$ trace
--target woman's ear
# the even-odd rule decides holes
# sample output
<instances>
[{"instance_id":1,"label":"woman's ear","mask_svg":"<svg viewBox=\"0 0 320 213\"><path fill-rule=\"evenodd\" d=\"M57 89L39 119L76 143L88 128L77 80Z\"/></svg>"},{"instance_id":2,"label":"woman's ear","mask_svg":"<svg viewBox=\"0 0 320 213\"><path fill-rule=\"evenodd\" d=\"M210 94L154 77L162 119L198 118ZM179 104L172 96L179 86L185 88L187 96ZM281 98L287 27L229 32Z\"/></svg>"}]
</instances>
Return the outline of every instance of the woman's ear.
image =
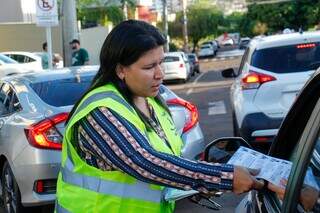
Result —
<instances>
[{"instance_id":1,"label":"woman's ear","mask_svg":"<svg viewBox=\"0 0 320 213\"><path fill-rule=\"evenodd\" d=\"M124 67L122 65L118 64L116 68L116 73L119 78L119 79L124 80L125 75L124 71Z\"/></svg>"}]
</instances>

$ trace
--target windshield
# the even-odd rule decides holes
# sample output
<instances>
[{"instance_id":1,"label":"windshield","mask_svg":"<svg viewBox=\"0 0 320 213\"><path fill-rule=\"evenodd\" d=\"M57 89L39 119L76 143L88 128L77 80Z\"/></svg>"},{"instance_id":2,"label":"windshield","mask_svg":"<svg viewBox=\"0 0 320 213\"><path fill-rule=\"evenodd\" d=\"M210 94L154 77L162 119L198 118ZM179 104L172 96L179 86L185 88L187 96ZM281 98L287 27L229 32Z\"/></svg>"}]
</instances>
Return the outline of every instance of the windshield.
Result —
<instances>
[{"instance_id":1,"label":"windshield","mask_svg":"<svg viewBox=\"0 0 320 213\"><path fill-rule=\"evenodd\" d=\"M2 54L0 54L0 60L7 64L17 64L18 62L14 60L9 57L6 56Z\"/></svg>"},{"instance_id":2,"label":"windshield","mask_svg":"<svg viewBox=\"0 0 320 213\"><path fill-rule=\"evenodd\" d=\"M77 100L79 100L86 90L88 89L93 78L93 76L85 76L80 79L74 78L61 79L48 81L39 82L30 84L31 87L35 92L44 102L48 104L56 107L74 105Z\"/></svg>"},{"instance_id":3,"label":"windshield","mask_svg":"<svg viewBox=\"0 0 320 213\"><path fill-rule=\"evenodd\" d=\"M313 70L318 68L320 64L320 43L311 43L307 44L301 44L286 46L277 47L265 49L257 50L254 53L252 57L251 64L255 67L276 73L285 73L302 72L310 70Z\"/></svg>"},{"instance_id":4,"label":"windshield","mask_svg":"<svg viewBox=\"0 0 320 213\"><path fill-rule=\"evenodd\" d=\"M179 61L179 57L169 56L165 56L164 61L165 62L174 62Z\"/></svg>"}]
</instances>

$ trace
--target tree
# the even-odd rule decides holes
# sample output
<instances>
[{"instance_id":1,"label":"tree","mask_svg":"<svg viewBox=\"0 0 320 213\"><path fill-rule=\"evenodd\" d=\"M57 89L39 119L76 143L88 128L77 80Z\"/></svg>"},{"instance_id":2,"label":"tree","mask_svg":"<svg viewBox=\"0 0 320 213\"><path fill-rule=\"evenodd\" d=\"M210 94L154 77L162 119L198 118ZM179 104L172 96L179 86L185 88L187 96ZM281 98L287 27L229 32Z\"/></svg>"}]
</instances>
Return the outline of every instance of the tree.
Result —
<instances>
[{"instance_id":1,"label":"tree","mask_svg":"<svg viewBox=\"0 0 320 213\"><path fill-rule=\"evenodd\" d=\"M188 35L190 40L193 44L193 49L194 51L200 39L205 38L211 35L217 35L218 31L218 27L223 21L223 16L222 12L217 9L217 8L210 5L204 4L196 4L188 7L187 11L188 25ZM175 22L169 24L169 35L174 38L182 37L182 12L176 14L176 18Z\"/></svg>"},{"instance_id":2,"label":"tree","mask_svg":"<svg viewBox=\"0 0 320 213\"><path fill-rule=\"evenodd\" d=\"M96 0L78 0L77 5L78 19L81 20L82 25L85 26L95 25L96 24L105 25L110 22L114 25L115 25L119 23L125 19L125 17L121 8L120 9L121 3L124 1L116 0L110 0L106 1ZM129 2L133 2L136 0L125 0Z\"/></svg>"},{"instance_id":3,"label":"tree","mask_svg":"<svg viewBox=\"0 0 320 213\"><path fill-rule=\"evenodd\" d=\"M218 28L223 22L223 15L221 11L220 11L215 7L208 7L194 6L190 7L187 14L188 18L188 29L189 35L193 44L193 51L201 38L204 38L211 35L217 36L219 31Z\"/></svg>"}]
</instances>

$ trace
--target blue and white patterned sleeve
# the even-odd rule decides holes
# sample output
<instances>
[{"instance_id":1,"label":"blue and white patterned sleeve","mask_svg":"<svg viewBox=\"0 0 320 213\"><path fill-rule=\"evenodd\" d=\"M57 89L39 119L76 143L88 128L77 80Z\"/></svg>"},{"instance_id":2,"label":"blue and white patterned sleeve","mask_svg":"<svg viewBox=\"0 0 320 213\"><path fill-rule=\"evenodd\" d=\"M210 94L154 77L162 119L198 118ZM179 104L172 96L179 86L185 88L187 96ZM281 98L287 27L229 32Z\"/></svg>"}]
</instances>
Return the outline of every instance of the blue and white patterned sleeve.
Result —
<instances>
[{"instance_id":1,"label":"blue and white patterned sleeve","mask_svg":"<svg viewBox=\"0 0 320 213\"><path fill-rule=\"evenodd\" d=\"M186 190L193 189L203 192L216 191L231 191L233 186L233 165L214 164L202 162L191 161L183 158L157 151L151 146L146 138L135 127L119 114L107 108L102 107L94 110L86 117L79 121L78 138L80 150L80 155L88 164L106 171L113 169L122 171L142 181Z\"/></svg>"}]
</instances>

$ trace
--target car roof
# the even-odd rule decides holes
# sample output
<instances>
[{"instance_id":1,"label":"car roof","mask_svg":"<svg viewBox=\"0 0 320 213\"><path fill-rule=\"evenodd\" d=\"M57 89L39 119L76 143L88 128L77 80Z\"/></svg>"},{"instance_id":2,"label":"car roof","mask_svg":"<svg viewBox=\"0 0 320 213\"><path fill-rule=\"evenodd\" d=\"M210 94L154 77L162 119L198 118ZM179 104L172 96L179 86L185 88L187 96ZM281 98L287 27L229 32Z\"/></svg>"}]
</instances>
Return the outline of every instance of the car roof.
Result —
<instances>
[{"instance_id":1,"label":"car roof","mask_svg":"<svg viewBox=\"0 0 320 213\"><path fill-rule=\"evenodd\" d=\"M80 66L78 67L71 67L58 69L50 70L32 71L25 73L12 75L10 76L3 77L2 80L8 82L26 82L31 83L42 82L51 80L64 79L75 77L79 75L81 76L84 75L95 75L99 68L99 66Z\"/></svg>"},{"instance_id":2,"label":"car roof","mask_svg":"<svg viewBox=\"0 0 320 213\"><path fill-rule=\"evenodd\" d=\"M320 31L316 31L314 32L293 33L285 34L273 35L269 36L254 38L250 43L250 47L257 49L262 49L275 47L292 45L301 43L320 42Z\"/></svg>"},{"instance_id":3,"label":"car roof","mask_svg":"<svg viewBox=\"0 0 320 213\"><path fill-rule=\"evenodd\" d=\"M34 53L25 51L6 51L4 52L0 52L3 54L16 54L25 55L30 57L34 57L38 58L39 56Z\"/></svg>"}]
</instances>

